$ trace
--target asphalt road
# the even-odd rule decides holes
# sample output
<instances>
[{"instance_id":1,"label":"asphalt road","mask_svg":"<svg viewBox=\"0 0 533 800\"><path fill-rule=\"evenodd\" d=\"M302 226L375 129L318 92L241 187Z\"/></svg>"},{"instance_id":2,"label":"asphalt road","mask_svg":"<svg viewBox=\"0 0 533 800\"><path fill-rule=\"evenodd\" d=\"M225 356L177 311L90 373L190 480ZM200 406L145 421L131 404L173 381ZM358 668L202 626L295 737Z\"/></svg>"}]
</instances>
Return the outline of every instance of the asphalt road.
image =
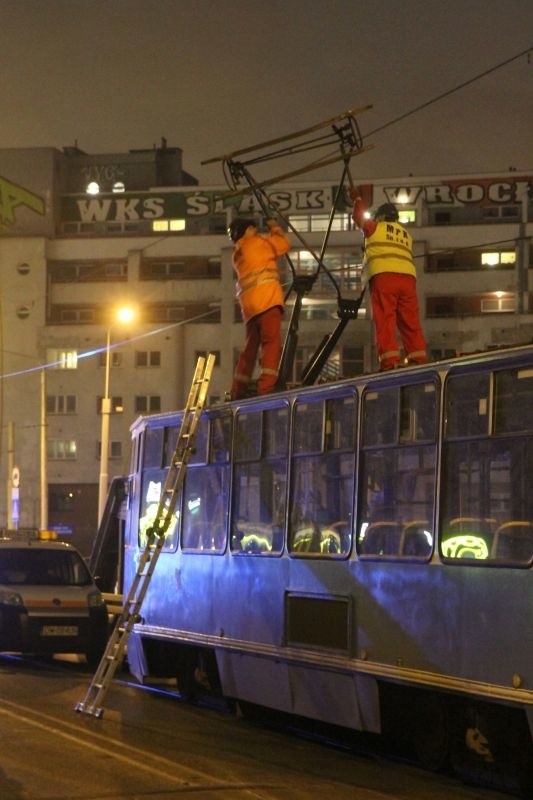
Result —
<instances>
[{"instance_id":1,"label":"asphalt road","mask_svg":"<svg viewBox=\"0 0 533 800\"><path fill-rule=\"evenodd\" d=\"M119 675L107 695L101 720L75 711L76 703L83 699L92 675L84 663L76 661L34 662L0 655L0 800L186 800L296 800L510 800L508 796L490 789L466 786L452 776L435 775L366 751L355 752L288 732L265 727L226 710L189 706L178 698L128 685L128 674Z\"/></svg>"}]
</instances>

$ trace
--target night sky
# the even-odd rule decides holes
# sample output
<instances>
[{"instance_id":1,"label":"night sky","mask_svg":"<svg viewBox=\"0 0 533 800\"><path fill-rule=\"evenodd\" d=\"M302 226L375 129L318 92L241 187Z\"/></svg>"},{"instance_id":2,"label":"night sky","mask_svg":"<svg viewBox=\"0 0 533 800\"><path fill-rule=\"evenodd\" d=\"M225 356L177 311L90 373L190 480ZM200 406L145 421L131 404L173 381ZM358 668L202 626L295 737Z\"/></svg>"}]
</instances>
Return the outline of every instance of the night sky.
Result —
<instances>
[{"instance_id":1,"label":"night sky","mask_svg":"<svg viewBox=\"0 0 533 800\"><path fill-rule=\"evenodd\" d=\"M353 108L371 104L374 108L357 117L364 139L375 148L351 161L354 178L505 172L512 166L521 172L533 170L533 0L233 0L0 0L0 79L2 83L2 123L0 127L0 148L77 146L89 153L117 153L159 145L162 138L184 150L184 168L205 185L223 183L221 165L200 166L203 160L294 131ZM488 75L380 131L382 126L487 71ZM273 176L286 170L286 162L271 166ZM531 46L531 54L513 58Z\"/></svg>"}]
</instances>

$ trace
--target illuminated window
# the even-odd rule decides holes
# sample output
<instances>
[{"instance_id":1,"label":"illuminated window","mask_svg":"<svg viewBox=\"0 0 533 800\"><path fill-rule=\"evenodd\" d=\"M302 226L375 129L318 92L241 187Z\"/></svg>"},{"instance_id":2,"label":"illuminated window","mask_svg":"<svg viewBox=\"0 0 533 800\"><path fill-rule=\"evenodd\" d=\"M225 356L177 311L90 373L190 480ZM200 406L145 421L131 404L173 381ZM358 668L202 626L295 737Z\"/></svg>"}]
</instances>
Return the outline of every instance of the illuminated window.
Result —
<instances>
[{"instance_id":1,"label":"illuminated window","mask_svg":"<svg viewBox=\"0 0 533 800\"><path fill-rule=\"evenodd\" d=\"M77 369L77 350L72 350L49 348L47 350L46 357L47 363L51 368L60 369Z\"/></svg>"},{"instance_id":2,"label":"illuminated window","mask_svg":"<svg viewBox=\"0 0 533 800\"><path fill-rule=\"evenodd\" d=\"M416 222L416 211L413 209L404 209L400 207L398 208L399 220L400 224L412 224Z\"/></svg>"},{"instance_id":3,"label":"illuminated window","mask_svg":"<svg viewBox=\"0 0 533 800\"><path fill-rule=\"evenodd\" d=\"M51 460L69 460L76 459L77 455L77 444L75 439L48 439L47 444L47 457Z\"/></svg>"},{"instance_id":4,"label":"illuminated window","mask_svg":"<svg viewBox=\"0 0 533 800\"><path fill-rule=\"evenodd\" d=\"M152 223L152 230L155 232L172 232L185 231L186 223L185 219L171 219L169 220L154 220Z\"/></svg>"},{"instance_id":5,"label":"illuminated window","mask_svg":"<svg viewBox=\"0 0 533 800\"><path fill-rule=\"evenodd\" d=\"M516 299L514 294L501 292L495 292L493 297L481 298L481 313L504 312L514 312L516 309Z\"/></svg>"},{"instance_id":6,"label":"illuminated window","mask_svg":"<svg viewBox=\"0 0 533 800\"><path fill-rule=\"evenodd\" d=\"M481 264L484 266L494 266L516 264L516 255L515 251L487 251L481 253Z\"/></svg>"}]
</instances>

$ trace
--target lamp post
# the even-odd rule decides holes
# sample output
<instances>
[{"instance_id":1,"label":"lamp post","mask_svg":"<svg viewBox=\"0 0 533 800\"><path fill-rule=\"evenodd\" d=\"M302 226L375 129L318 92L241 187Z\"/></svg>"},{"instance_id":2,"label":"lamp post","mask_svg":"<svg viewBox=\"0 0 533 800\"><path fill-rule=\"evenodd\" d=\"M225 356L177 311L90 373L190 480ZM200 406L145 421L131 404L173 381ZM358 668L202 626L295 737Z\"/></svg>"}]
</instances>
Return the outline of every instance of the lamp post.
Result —
<instances>
[{"instance_id":1,"label":"lamp post","mask_svg":"<svg viewBox=\"0 0 533 800\"><path fill-rule=\"evenodd\" d=\"M111 334L112 324L110 324L107 329L105 356L105 376L104 395L102 399L101 412L102 419L101 425L100 469L99 478L98 509L98 525L101 524L106 502L108 489L109 432L111 407L110 386L110 366ZM130 322L134 317L134 311L129 307L122 307L116 311L116 321L123 323Z\"/></svg>"}]
</instances>

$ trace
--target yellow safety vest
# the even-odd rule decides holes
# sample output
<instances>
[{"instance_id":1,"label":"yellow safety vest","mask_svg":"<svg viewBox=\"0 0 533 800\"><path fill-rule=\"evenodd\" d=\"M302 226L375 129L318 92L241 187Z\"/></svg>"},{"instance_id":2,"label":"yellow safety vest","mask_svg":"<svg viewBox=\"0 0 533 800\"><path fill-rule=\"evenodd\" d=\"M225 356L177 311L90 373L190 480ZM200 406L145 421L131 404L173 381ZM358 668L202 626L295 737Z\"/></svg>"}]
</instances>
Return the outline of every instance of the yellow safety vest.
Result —
<instances>
[{"instance_id":1,"label":"yellow safety vest","mask_svg":"<svg viewBox=\"0 0 533 800\"><path fill-rule=\"evenodd\" d=\"M364 266L365 276L368 280L378 273L387 272L409 274L416 277L416 268L412 259L412 238L405 228L397 222L379 221L375 230L365 241L365 262Z\"/></svg>"}]
</instances>

